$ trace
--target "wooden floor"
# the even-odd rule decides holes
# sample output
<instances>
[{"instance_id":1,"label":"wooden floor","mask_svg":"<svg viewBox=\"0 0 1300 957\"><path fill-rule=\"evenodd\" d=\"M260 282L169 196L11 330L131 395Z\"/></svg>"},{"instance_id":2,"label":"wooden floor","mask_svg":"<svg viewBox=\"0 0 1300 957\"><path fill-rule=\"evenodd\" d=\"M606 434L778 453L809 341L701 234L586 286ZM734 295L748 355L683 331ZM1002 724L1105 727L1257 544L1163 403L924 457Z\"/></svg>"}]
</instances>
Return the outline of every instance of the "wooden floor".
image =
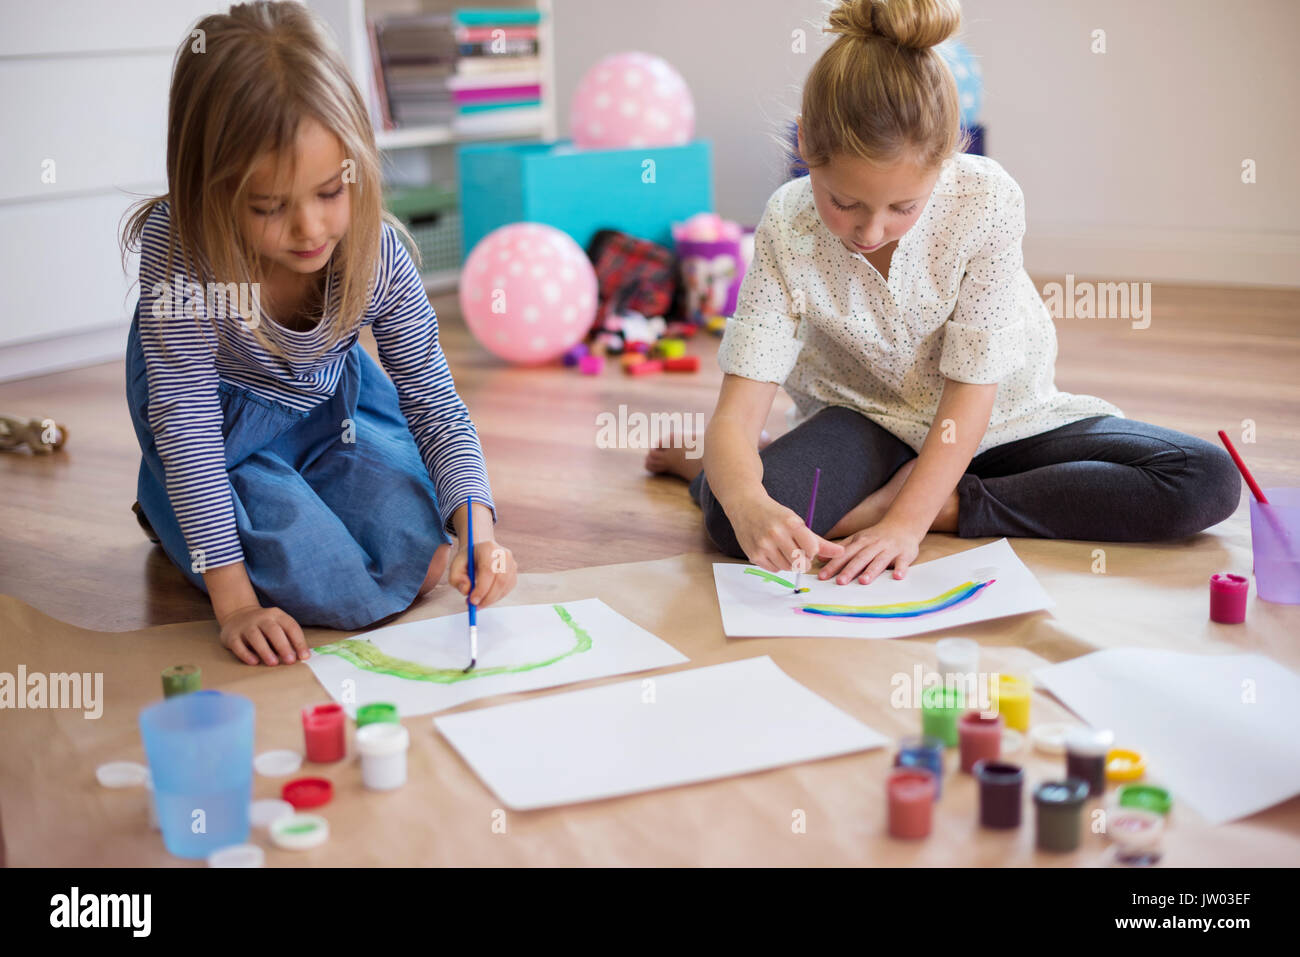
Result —
<instances>
[{"instance_id":1,"label":"wooden floor","mask_svg":"<svg viewBox=\"0 0 1300 957\"><path fill-rule=\"evenodd\" d=\"M629 412L710 412L721 376L713 360L717 340L698 336L691 348L703 356L702 373L632 379L613 368L593 379L563 369L519 370L505 367L478 348L464 327L453 294L434 298L450 367L481 434L500 515L498 537L514 549L524 573L639 560L710 549L682 482L647 475L641 468L643 451L597 447L597 415L626 405ZM125 403L124 364L119 362L0 385L0 413L39 418L49 416L68 426L70 441L63 451L49 458L0 452L0 593L14 595L52 616L97 630L123 630L212 617L206 598L144 537L131 512L140 455ZM1241 447L1262 485L1300 485L1300 291L1154 286L1151 326L1136 331L1127 320L1059 319L1058 388L1103 396L1134 417L1215 441L1219 427L1237 439L1247 418L1255 422L1257 443ZM768 427L779 433L788 402L783 395Z\"/></svg>"}]
</instances>

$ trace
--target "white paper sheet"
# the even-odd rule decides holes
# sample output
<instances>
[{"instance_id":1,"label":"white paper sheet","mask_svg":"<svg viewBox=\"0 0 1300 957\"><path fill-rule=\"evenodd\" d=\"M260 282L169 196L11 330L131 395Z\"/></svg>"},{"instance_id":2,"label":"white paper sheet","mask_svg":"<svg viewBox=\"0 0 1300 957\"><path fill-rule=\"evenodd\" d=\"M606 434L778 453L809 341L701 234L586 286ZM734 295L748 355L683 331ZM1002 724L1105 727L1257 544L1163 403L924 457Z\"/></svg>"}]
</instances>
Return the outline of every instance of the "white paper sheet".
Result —
<instances>
[{"instance_id":1,"label":"white paper sheet","mask_svg":"<svg viewBox=\"0 0 1300 957\"><path fill-rule=\"evenodd\" d=\"M1218 824L1252 814L1300 793L1300 677L1262 655L1201 656L1147 649L1124 648L1100 651L1035 671L1035 680L1091 725L1113 729L1117 747L1135 749L1148 757L1147 780L1170 789L1176 805L1184 801L1211 823Z\"/></svg>"},{"instance_id":2,"label":"white paper sheet","mask_svg":"<svg viewBox=\"0 0 1300 957\"><path fill-rule=\"evenodd\" d=\"M834 637L869 639L902 637L1051 607L1055 604L1005 539L910 567L904 579L896 580L890 570L866 585L818 580L815 574L803 574L801 584L809 593L794 595L791 588L763 577L762 570L750 565L717 563L713 567L724 632L729 637ZM813 613L804 609L835 610L828 606L847 606L871 617ZM792 583L794 572L781 572L778 577Z\"/></svg>"},{"instance_id":3,"label":"white paper sheet","mask_svg":"<svg viewBox=\"0 0 1300 957\"><path fill-rule=\"evenodd\" d=\"M434 724L493 792L509 809L524 810L587 801L704 781L884 746L887 738L843 712L788 676L767 655L745 660L554 695L434 719Z\"/></svg>"},{"instance_id":4,"label":"white paper sheet","mask_svg":"<svg viewBox=\"0 0 1300 957\"><path fill-rule=\"evenodd\" d=\"M577 681L668 666L690 660L664 642L611 609L597 598L571 602L488 608L477 612L479 664L468 676L460 672L470 662L466 613L391 626L314 649L307 663L328 693L353 717L357 706L379 701L395 703L401 716L428 714L491 695L551 687Z\"/></svg>"}]
</instances>

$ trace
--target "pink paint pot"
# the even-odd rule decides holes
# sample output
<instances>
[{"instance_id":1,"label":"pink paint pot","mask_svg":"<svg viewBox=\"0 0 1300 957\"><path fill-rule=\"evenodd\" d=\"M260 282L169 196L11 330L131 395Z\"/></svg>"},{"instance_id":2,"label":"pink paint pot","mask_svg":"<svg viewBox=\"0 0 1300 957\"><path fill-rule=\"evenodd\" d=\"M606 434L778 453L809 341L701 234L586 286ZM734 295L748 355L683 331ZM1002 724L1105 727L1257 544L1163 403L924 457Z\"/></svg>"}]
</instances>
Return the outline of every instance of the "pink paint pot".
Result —
<instances>
[{"instance_id":1,"label":"pink paint pot","mask_svg":"<svg viewBox=\"0 0 1300 957\"><path fill-rule=\"evenodd\" d=\"M990 718L984 718L979 712L971 711L962 717L958 725L961 770L966 773L972 773L976 763L980 761L996 762L1000 756L1004 723L1000 714Z\"/></svg>"},{"instance_id":2,"label":"pink paint pot","mask_svg":"<svg viewBox=\"0 0 1300 957\"><path fill-rule=\"evenodd\" d=\"M935 778L930 770L922 768L899 768L892 771L887 781L888 829L891 837L903 839L916 839L928 836L931 830L933 806L935 798Z\"/></svg>"}]
</instances>

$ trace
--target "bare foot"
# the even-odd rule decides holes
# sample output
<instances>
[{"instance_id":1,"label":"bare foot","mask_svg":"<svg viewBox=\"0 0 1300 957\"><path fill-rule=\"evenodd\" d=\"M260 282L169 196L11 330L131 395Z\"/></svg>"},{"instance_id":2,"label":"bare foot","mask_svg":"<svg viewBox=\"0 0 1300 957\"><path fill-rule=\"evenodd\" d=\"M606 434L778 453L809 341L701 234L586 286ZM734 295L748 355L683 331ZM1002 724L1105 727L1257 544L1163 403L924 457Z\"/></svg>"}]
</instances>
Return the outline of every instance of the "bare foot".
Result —
<instances>
[{"instance_id":1,"label":"bare foot","mask_svg":"<svg viewBox=\"0 0 1300 957\"><path fill-rule=\"evenodd\" d=\"M675 475L691 482L703 469L702 458L702 441L696 441L694 431L683 433L673 431L667 439L648 451L644 464L645 468L652 473ZM773 439L764 429L760 434L759 449L765 448ZM688 444L693 457L688 457Z\"/></svg>"},{"instance_id":2,"label":"bare foot","mask_svg":"<svg viewBox=\"0 0 1300 957\"><path fill-rule=\"evenodd\" d=\"M644 466L651 473L675 475L687 481L693 480L703 469L702 456L687 458L687 448L675 433L667 442L661 442L659 446L648 451ZM696 446L692 454L696 455L700 450Z\"/></svg>"},{"instance_id":3,"label":"bare foot","mask_svg":"<svg viewBox=\"0 0 1300 957\"><path fill-rule=\"evenodd\" d=\"M875 525L883 518L896 498L906 479L915 466L917 459L914 457L902 465L885 484L871 494L848 513L827 533L826 537L832 539L846 536L860 530Z\"/></svg>"}]
</instances>

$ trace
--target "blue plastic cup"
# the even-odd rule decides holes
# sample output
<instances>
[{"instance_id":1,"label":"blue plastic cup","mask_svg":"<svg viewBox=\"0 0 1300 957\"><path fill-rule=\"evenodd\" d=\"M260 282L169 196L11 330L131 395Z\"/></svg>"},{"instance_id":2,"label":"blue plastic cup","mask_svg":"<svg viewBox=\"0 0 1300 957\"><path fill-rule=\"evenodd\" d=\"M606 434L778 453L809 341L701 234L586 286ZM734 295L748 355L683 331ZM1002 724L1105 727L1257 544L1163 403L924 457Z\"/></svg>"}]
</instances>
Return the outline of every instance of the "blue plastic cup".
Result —
<instances>
[{"instance_id":1,"label":"blue plastic cup","mask_svg":"<svg viewBox=\"0 0 1300 957\"><path fill-rule=\"evenodd\" d=\"M1251 496L1250 503L1252 546L1257 595L1261 599L1277 603L1300 604L1300 488L1269 488L1263 490L1270 503L1263 506Z\"/></svg>"},{"instance_id":2,"label":"blue plastic cup","mask_svg":"<svg viewBox=\"0 0 1300 957\"><path fill-rule=\"evenodd\" d=\"M254 705L246 698L209 689L165 699L142 710L139 721L144 747L152 777L158 817L167 851L179 857L201 859L223 847L246 842L250 831L249 811L252 792L254 729Z\"/></svg>"}]
</instances>

